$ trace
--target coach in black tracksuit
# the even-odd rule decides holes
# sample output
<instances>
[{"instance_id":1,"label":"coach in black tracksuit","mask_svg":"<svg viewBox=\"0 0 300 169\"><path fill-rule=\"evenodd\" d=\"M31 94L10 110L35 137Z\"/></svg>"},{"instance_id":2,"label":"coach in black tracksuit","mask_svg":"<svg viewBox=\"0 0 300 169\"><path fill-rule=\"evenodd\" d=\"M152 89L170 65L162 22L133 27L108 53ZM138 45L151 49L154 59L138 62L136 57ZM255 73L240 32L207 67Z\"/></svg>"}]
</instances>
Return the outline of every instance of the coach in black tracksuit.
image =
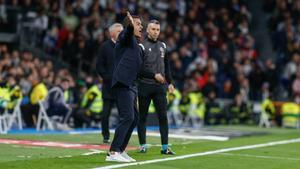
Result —
<instances>
[{"instance_id":1,"label":"coach in black tracksuit","mask_svg":"<svg viewBox=\"0 0 300 169\"><path fill-rule=\"evenodd\" d=\"M109 27L110 39L106 41L101 45L98 56L97 57L96 69L98 74L102 77L103 81L102 93L103 105L103 110L101 115L102 133L103 137L103 141L104 143L108 143L110 142L109 137L110 137L109 128L109 118L111 111L113 105L115 101L111 92L111 86L112 74L114 66L114 53L115 44L119 34L123 29L122 25L118 23L115 23Z\"/></svg>"},{"instance_id":2,"label":"coach in black tracksuit","mask_svg":"<svg viewBox=\"0 0 300 169\"><path fill-rule=\"evenodd\" d=\"M158 40L157 39L159 35L160 31L160 26L159 21L153 20L148 23L147 30L148 35L143 44L143 49L144 53L143 60L143 66L140 74L138 90L139 105L139 109L140 113L139 116L138 131L139 141L141 146L140 150L141 154L146 152L146 122L149 106L152 99L158 116L161 138L162 147L161 154L175 154L168 146L168 131L167 108L167 104L166 93L168 88L170 93L174 91L174 87L171 83L171 75L169 65L169 60L166 54L166 44Z\"/></svg>"}]
</instances>

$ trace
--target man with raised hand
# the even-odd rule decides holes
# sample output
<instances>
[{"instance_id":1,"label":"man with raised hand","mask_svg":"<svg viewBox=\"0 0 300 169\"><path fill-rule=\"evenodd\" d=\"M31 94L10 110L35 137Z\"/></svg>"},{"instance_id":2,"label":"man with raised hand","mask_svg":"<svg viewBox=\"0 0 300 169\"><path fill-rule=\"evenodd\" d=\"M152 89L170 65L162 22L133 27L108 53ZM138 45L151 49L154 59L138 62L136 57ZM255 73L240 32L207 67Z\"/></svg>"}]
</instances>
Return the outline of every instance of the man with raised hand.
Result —
<instances>
[{"instance_id":1,"label":"man with raised hand","mask_svg":"<svg viewBox=\"0 0 300 169\"><path fill-rule=\"evenodd\" d=\"M115 95L118 110L120 119L119 123L116 128L114 137L109 151L106 157L106 161L125 162L131 162L135 160L128 156L128 155L125 151L133 131L137 123L138 118L137 101L137 88L136 84L138 76L142 63L142 58L143 52L138 42L142 35L142 26L141 19L137 16L133 16L127 11L127 16L124 20L124 30L120 34L116 43L115 50L115 58L113 74L112 79L112 88Z\"/></svg>"}]
</instances>

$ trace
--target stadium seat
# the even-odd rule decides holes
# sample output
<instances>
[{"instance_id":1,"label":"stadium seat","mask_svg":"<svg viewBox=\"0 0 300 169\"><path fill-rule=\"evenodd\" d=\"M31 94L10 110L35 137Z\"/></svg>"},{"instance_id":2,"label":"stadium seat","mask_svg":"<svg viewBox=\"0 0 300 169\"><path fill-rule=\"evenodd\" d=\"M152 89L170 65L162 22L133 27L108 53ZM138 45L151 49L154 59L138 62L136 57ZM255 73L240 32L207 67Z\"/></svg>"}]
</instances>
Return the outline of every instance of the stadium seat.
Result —
<instances>
[{"instance_id":1,"label":"stadium seat","mask_svg":"<svg viewBox=\"0 0 300 169\"><path fill-rule=\"evenodd\" d=\"M6 134L8 130L7 123L6 119L4 115L0 115L0 134Z\"/></svg>"},{"instance_id":2,"label":"stadium seat","mask_svg":"<svg viewBox=\"0 0 300 169\"><path fill-rule=\"evenodd\" d=\"M12 127L15 121L18 126L19 130L22 130L23 128L22 118L21 115L21 111L20 107L21 103L22 100L18 100L15 106L14 107L12 114L10 114L8 113L8 109L6 109L4 114L7 121L7 126L9 131Z\"/></svg>"},{"instance_id":3,"label":"stadium seat","mask_svg":"<svg viewBox=\"0 0 300 169\"><path fill-rule=\"evenodd\" d=\"M42 101L39 101L38 103L40 107L39 110L38 118L36 128L37 131L49 129L50 130L54 130L53 124L46 111L44 105Z\"/></svg>"}]
</instances>

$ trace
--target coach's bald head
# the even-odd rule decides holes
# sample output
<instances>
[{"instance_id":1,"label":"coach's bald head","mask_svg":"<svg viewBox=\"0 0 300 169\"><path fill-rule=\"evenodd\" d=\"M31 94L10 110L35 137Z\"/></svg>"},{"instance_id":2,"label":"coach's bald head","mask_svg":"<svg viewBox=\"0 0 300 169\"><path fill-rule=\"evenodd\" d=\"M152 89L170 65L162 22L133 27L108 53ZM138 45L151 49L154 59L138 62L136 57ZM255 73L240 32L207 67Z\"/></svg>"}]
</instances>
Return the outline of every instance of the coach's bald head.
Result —
<instances>
[{"instance_id":1,"label":"coach's bald head","mask_svg":"<svg viewBox=\"0 0 300 169\"><path fill-rule=\"evenodd\" d=\"M109 28L109 30L110 36L113 42L117 42L116 41L118 37L118 36L123 29L123 28L122 24L118 23L116 23L112 24Z\"/></svg>"}]
</instances>

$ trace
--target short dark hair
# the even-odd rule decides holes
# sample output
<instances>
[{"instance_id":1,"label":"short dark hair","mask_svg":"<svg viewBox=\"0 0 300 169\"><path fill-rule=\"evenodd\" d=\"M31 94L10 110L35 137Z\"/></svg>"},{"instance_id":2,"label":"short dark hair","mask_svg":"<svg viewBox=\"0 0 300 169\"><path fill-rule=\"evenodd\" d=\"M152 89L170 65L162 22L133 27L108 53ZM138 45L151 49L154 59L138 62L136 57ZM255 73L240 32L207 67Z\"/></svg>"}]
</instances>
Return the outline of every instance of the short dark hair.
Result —
<instances>
[{"instance_id":1,"label":"short dark hair","mask_svg":"<svg viewBox=\"0 0 300 169\"><path fill-rule=\"evenodd\" d=\"M130 23L129 17L127 15L124 19L123 24L124 27L127 27ZM135 19L142 19L140 17L136 15L132 15L132 18Z\"/></svg>"},{"instance_id":2,"label":"short dark hair","mask_svg":"<svg viewBox=\"0 0 300 169\"><path fill-rule=\"evenodd\" d=\"M152 23L156 24L160 24L161 23L157 20L153 19L154 20L150 20L148 24Z\"/></svg>"}]
</instances>

